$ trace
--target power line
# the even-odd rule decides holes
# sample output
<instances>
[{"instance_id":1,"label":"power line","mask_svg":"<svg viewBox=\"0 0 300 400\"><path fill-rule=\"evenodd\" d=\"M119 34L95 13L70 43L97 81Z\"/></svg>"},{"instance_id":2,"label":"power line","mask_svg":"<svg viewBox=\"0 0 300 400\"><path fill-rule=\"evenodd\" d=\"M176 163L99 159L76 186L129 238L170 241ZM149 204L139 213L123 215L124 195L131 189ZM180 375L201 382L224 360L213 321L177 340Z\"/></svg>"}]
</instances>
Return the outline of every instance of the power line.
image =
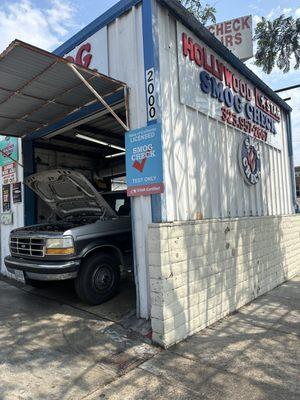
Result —
<instances>
[{"instance_id":1,"label":"power line","mask_svg":"<svg viewBox=\"0 0 300 400\"><path fill-rule=\"evenodd\" d=\"M283 88L275 90L276 93L288 90L293 90L291 89L299 88L300 86L300 84L296 84L298 85L295 85L288 87Z\"/></svg>"}]
</instances>

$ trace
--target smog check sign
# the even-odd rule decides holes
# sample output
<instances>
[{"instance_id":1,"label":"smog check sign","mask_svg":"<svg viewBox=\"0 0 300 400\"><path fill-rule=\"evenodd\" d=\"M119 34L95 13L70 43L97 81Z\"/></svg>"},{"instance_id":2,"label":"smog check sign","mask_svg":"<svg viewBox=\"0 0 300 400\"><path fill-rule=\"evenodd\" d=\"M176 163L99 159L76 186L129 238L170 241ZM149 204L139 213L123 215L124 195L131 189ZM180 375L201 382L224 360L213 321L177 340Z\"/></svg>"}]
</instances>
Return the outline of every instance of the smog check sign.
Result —
<instances>
[{"instance_id":1,"label":"smog check sign","mask_svg":"<svg viewBox=\"0 0 300 400\"><path fill-rule=\"evenodd\" d=\"M162 165L161 125L160 123L156 123L149 126L131 131L126 133L125 141L126 147L126 166L127 188L127 196L138 196L162 193L164 191Z\"/></svg>"}]
</instances>

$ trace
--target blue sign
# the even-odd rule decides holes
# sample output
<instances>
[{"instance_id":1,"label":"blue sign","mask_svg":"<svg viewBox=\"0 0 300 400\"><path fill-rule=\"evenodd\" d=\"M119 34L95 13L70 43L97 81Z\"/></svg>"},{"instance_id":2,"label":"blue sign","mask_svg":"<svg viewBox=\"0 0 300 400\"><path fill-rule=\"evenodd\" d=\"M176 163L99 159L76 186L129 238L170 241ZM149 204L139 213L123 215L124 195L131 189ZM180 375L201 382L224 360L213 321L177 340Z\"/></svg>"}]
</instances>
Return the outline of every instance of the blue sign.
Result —
<instances>
[{"instance_id":1,"label":"blue sign","mask_svg":"<svg viewBox=\"0 0 300 400\"><path fill-rule=\"evenodd\" d=\"M134 196L147 195L161 193L164 191L163 179L162 156L161 131L161 123L156 123L143 128L127 132L125 137L126 151L126 162L127 192L128 196Z\"/></svg>"}]
</instances>

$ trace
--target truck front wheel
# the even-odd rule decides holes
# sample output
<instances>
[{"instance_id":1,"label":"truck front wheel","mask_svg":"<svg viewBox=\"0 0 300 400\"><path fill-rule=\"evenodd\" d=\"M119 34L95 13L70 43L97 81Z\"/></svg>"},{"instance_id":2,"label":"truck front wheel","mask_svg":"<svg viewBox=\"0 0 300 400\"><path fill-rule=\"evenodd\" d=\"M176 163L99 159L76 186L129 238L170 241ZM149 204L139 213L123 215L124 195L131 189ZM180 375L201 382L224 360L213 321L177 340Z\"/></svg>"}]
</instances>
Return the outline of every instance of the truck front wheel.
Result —
<instances>
[{"instance_id":1,"label":"truck front wheel","mask_svg":"<svg viewBox=\"0 0 300 400\"><path fill-rule=\"evenodd\" d=\"M108 254L104 253L99 253L91 256L85 260L81 266L78 276L75 281L75 289L78 296L82 301L91 305L95 305L103 303L113 297L118 292L120 281L120 269L116 260Z\"/></svg>"}]
</instances>

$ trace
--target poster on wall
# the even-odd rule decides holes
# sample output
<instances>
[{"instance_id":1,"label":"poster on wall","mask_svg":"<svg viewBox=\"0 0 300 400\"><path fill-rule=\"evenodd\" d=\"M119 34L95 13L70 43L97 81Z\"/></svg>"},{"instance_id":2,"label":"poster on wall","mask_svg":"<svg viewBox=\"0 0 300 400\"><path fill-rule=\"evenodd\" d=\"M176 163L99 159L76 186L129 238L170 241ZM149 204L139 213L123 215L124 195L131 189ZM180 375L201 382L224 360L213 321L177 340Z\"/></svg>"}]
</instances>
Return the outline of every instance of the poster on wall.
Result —
<instances>
[{"instance_id":1,"label":"poster on wall","mask_svg":"<svg viewBox=\"0 0 300 400\"><path fill-rule=\"evenodd\" d=\"M10 194L11 188L9 184L7 185L3 185L2 188L2 211L5 212L10 211L11 209L11 198Z\"/></svg>"},{"instance_id":2,"label":"poster on wall","mask_svg":"<svg viewBox=\"0 0 300 400\"><path fill-rule=\"evenodd\" d=\"M13 162L2 166L2 184L5 185L9 184L14 183L17 181L17 166L15 162Z\"/></svg>"},{"instance_id":3,"label":"poster on wall","mask_svg":"<svg viewBox=\"0 0 300 400\"><path fill-rule=\"evenodd\" d=\"M156 123L146 127L127 132L125 137L126 153L126 165L127 195L130 196L135 196L148 195L162 193L164 190L163 179L162 156L161 131L161 123Z\"/></svg>"},{"instance_id":4,"label":"poster on wall","mask_svg":"<svg viewBox=\"0 0 300 400\"><path fill-rule=\"evenodd\" d=\"M14 160L18 161L18 138L0 135L0 166L3 166L10 163Z\"/></svg>"},{"instance_id":5,"label":"poster on wall","mask_svg":"<svg viewBox=\"0 0 300 400\"><path fill-rule=\"evenodd\" d=\"M282 117L280 107L272 101L258 88L238 72L191 32L179 22L177 22L178 59L179 75L180 102L205 114L254 138L278 149L282 149Z\"/></svg>"},{"instance_id":6,"label":"poster on wall","mask_svg":"<svg viewBox=\"0 0 300 400\"><path fill-rule=\"evenodd\" d=\"M13 202L14 204L23 202L22 201L22 189L21 182L17 182L12 185L12 194Z\"/></svg>"}]
</instances>

